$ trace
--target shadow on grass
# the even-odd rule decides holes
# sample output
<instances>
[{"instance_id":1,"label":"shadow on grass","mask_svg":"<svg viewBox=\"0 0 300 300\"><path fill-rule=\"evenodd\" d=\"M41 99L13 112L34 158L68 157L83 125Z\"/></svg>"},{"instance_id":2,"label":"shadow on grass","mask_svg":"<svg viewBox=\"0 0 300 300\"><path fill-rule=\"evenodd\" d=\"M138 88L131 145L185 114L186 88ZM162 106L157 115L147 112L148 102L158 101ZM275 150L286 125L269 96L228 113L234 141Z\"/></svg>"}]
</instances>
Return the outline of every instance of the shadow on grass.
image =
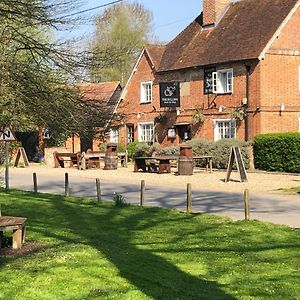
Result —
<instances>
[{"instance_id":1,"label":"shadow on grass","mask_svg":"<svg viewBox=\"0 0 300 300\"><path fill-rule=\"evenodd\" d=\"M112 207L106 208L106 214L101 216L101 222L98 215L88 214L83 215L77 210L72 208L65 202L56 202L59 213L63 213L71 228L74 233L82 235L82 239L88 241L88 244L105 255L107 259L117 267L120 275L127 280L143 293L155 299L235 299L227 294L214 282L210 282L188 274L184 272L161 256L156 255L150 250L138 248L132 238L132 233L141 229L140 220L150 220L149 224L143 224L142 227L154 226L151 214L154 220L156 215L147 210L141 209L141 213L135 213L128 216L122 214L120 209ZM108 232L104 229L108 225L112 228ZM109 222L105 227L104 222ZM91 228L92 223L95 227Z\"/></svg>"},{"instance_id":2,"label":"shadow on grass","mask_svg":"<svg viewBox=\"0 0 300 300\"><path fill-rule=\"evenodd\" d=\"M46 195L46 201L44 195L36 195L33 203L32 194L22 193L22 214L28 217L32 234L41 234L45 236L52 237L61 242L87 244L102 253L119 271L119 275L131 283L135 288L153 299L227 299L231 300L236 299L225 292L218 284L187 273L158 254L156 242L152 240L151 247L139 244L136 240L137 235L143 234L144 230L165 222L173 222L170 217L164 220L160 209L140 209L134 208L134 213L131 208L119 209L107 204L101 209L95 205L84 201L76 205L56 195ZM14 208L8 207L11 213L17 213ZM95 297L95 289L91 287L91 292ZM193 216L183 215L183 218L193 218ZM67 233L58 229L67 228ZM147 235L142 240L147 242ZM20 212L20 207L16 208ZM174 250L170 246L170 251Z\"/></svg>"}]
</instances>

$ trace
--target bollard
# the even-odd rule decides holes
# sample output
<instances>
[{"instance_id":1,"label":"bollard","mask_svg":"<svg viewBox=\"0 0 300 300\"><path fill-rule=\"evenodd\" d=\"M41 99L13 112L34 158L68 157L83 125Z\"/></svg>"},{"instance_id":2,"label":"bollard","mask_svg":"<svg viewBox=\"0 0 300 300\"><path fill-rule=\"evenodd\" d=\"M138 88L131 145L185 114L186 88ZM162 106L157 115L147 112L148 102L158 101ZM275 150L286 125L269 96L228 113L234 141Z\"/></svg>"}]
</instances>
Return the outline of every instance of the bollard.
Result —
<instances>
[{"instance_id":1,"label":"bollard","mask_svg":"<svg viewBox=\"0 0 300 300\"><path fill-rule=\"evenodd\" d=\"M189 182L187 185L187 212L190 213L192 212L192 192L191 185Z\"/></svg>"},{"instance_id":2,"label":"bollard","mask_svg":"<svg viewBox=\"0 0 300 300\"><path fill-rule=\"evenodd\" d=\"M65 197L71 196L70 195L69 186L69 182L68 173L65 173Z\"/></svg>"},{"instance_id":3,"label":"bollard","mask_svg":"<svg viewBox=\"0 0 300 300\"><path fill-rule=\"evenodd\" d=\"M97 201L100 202L101 200L101 194L100 179L98 178L97 177L96 182L97 197Z\"/></svg>"},{"instance_id":4,"label":"bollard","mask_svg":"<svg viewBox=\"0 0 300 300\"><path fill-rule=\"evenodd\" d=\"M244 198L245 214L245 220L250 220L250 199L249 190L247 189L245 189L244 194Z\"/></svg>"},{"instance_id":5,"label":"bollard","mask_svg":"<svg viewBox=\"0 0 300 300\"><path fill-rule=\"evenodd\" d=\"M140 200L140 206L144 206L144 198L145 186L145 182L143 179L141 182Z\"/></svg>"},{"instance_id":6,"label":"bollard","mask_svg":"<svg viewBox=\"0 0 300 300\"><path fill-rule=\"evenodd\" d=\"M37 193L38 189L37 182L37 174L35 173L33 173L33 189L34 193Z\"/></svg>"}]
</instances>

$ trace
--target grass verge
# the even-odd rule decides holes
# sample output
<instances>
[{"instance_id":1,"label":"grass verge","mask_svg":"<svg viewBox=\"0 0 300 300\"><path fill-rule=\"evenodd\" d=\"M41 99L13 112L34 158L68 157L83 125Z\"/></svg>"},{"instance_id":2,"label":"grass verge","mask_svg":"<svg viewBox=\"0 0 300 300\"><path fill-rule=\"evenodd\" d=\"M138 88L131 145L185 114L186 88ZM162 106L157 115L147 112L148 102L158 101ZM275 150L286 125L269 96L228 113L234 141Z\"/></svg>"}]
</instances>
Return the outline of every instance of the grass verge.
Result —
<instances>
[{"instance_id":1,"label":"grass verge","mask_svg":"<svg viewBox=\"0 0 300 300\"><path fill-rule=\"evenodd\" d=\"M41 246L25 255L4 256L0 257L0 299L52 299L166 299L296 299L300 296L299 277L299 264L300 232L289 228L256 221L244 222L233 222L227 218L201 214L187 214L160 208L143 208L131 206L117 208L111 203L102 203L98 205L89 199L67 198L58 195L36 194L19 191L0 192L0 199L3 214L27 217L27 245L33 242Z\"/></svg>"}]
</instances>

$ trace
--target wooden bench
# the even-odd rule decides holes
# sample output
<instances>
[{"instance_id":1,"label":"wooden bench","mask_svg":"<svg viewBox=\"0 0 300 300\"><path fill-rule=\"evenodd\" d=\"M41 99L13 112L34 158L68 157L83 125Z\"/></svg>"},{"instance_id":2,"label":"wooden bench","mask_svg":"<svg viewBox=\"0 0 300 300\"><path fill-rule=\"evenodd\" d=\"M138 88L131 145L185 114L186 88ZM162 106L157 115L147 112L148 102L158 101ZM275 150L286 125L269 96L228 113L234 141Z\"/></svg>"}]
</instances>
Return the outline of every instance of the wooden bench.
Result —
<instances>
[{"instance_id":1,"label":"wooden bench","mask_svg":"<svg viewBox=\"0 0 300 300\"><path fill-rule=\"evenodd\" d=\"M157 164L155 162L159 163L158 164L158 169L156 173L161 174L165 171L168 173L172 172L171 171L171 165L170 161L173 160L178 160L178 156L156 156L152 157L136 157L134 158L135 162L134 168L134 172L138 172L141 168L143 172L155 170L154 166Z\"/></svg>"},{"instance_id":2,"label":"wooden bench","mask_svg":"<svg viewBox=\"0 0 300 300\"><path fill-rule=\"evenodd\" d=\"M105 161L105 153L98 151L93 151L89 149L88 149L86 153L84 152L80 155L79 160L78 168L82 170L84 170L92 168L100 168L101 166L101 161ZM120 160L120 165L123 167L127 167L128 161L128 154L127 149L125 152L121 152L117 153L117 158L119 162Z\"/></svg>"},{"instance_id":3,"label":"wooden bench","mask_svg":"<svg viewBox=\"0 0 300 300\"><path fill-rule=\"evenodd\" d=\"M210 170L211 173L212 171L212 156L207 156L207 155L205 156L193 156L193 160L205 160L205 163L206 171Z\"/></svg>"},{"instance_id":4,"label":"wooden bench","mask_svg":"<svg viewBox=\"0 0 300 300\"><path fill-rule=\"evenodd\" d=\"M25 223L27 219L25 218L20 217L4 216L0 216L0 248L2 247L3 239L3 232L8 230L12 230L13 231L12 240L12 245L13 249L20 249L25 241L25 234L26 230Z\"/></svg>"},{"instance_id":5,"label":"wooden bench","mask_svg":"<svg viewBox=\"0 0 300 300\"><path fill-rule=\"evenodd\" d=\"M54 167L57 168L59 167L64 168L65 166L65 162L69 162L70 163L70 167L72 167L75 165L79 166L79 159L81 154L80 152L74 153L60 153L56 151L53 153L54 159Z\"/></svg>"}]
</instances>

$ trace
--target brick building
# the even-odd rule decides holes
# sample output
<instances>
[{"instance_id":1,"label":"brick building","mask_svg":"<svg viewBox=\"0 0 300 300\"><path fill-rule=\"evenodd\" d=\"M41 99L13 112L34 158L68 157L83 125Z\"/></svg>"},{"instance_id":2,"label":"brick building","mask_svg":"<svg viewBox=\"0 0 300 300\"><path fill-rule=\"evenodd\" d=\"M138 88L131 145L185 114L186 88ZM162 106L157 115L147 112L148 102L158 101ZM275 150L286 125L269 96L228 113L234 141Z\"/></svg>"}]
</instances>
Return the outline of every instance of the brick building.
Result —
<instances>
[{"instance_id":1,"label":"brick building","mask_svg":"<svg viewBox=\"0 0 300 300\"><path fill-rule=\"evenodd\" d=\"M191 138L204 138L212 140L227 138L237 138L241 140L251 140L259 133L299 131L300 117L300 0L243 0L236 2L228 0L203 0L203 12L173 40L166 45L149 45L145 46L122 93L117 110L124 118L113 128L115 140L127 144L133 141L159 142L164 145L174 145Z\"/></svg>"},{"instance_id":2,"label":"brick building","mask_svg":"<svg viewBox=\"0 0 300 300\"><path fill-rule=\"evenodd\" d=\"M87 106L88 105L95 109L99 109L103 110L103 104L107 109L102 113L105 114L102 119L107 120L107 127L111 118L112 118L122 90L122 88L119 81L113 81L115 82L92 83L78 84L82 99L87 102ZM66 140L65 147L72 152L85 151L88 149L99 150L99 145L102 141L102 138L92 138L92 133L91 136L83 137L78 136L74 135ZM113 139L115 133L111 128L107 133L107 139ZM102 133L103 128L99 128L99 133Z\"/></svg>"}]
</instances>

